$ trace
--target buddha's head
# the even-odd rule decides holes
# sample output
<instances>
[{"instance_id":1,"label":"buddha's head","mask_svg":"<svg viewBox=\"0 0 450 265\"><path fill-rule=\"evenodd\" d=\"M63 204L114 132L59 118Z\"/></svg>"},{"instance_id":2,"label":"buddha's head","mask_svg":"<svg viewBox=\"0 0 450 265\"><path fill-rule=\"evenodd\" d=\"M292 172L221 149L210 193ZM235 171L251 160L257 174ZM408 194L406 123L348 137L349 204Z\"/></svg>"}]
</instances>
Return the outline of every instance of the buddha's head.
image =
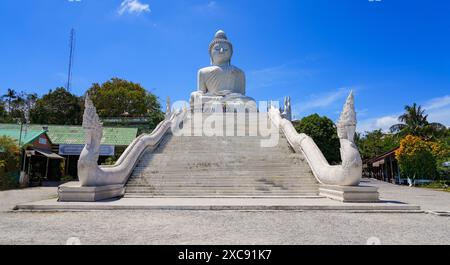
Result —
<instances>
[{"instance_id":1,"label":"buddha's head","mask_svg":"<svg viewBox=\"0 0 450 265\"><path fill-rule=\"evenodd\" d=\"M210 44L209 49L209 51L211 59L211 64L214 65L219 65L230 64L231 62L231 58L233 54L233 48L232 44L228 40L226 35L224 31L220 30L215 34L215 37Z\"/></svg>"}]
</instances>

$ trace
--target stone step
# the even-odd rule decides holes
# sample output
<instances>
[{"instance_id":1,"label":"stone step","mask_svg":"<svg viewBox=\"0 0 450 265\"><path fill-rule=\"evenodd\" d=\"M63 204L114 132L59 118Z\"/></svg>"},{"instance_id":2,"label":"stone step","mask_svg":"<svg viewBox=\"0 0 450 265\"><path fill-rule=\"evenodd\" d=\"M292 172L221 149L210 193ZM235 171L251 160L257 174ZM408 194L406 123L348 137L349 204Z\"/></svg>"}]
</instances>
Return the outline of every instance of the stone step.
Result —
<instances>
[{"instance_id":1,"label":"stone step","mask_svg":"<svg viewBox=\"0 0 450 265\"><path fill-rule=\"evenodd\" d=\"M189 192L196 191L196 192L211 191L211 190L218 191L237 191L235 192L242 191L242 192L249 191L291 191L295 192L304 191L318 191L317 186L305 187L301 187L287 188L271 186L238 187L234 186L226 187L213 187L197 186L199 187L187 186ZM164 192L183 192L187 190L182 187L158 186L152 187L127 187L127 192L136 191L134 192L143 191L152 191L156 190Z\"/></svg>"},{"instance_id":2,"label":"stone step","mask_svg":"<svg viewBox=\"0 0 450 265\"><path fill-rule=\"evenodd\" d=\"M307 192L309 193L318 192L318 189L291 189L293 190L285 189L277 189L271 188L273 189L266 188L244 189L231 189L233 188L225 189L199 189L193 190L171 189L167 189L163 190L154 188L156 189L127 189L126 192L129 193L158 193L163 194L186 193L252 193L250 194L257 193L303 193Z\"/></svg>"},{"instance_id":3,"label":"stone step","mask_svg":"<svg viewBox=\"0 0 450 265\"><path fill-rule=\"evenodd\" d=\"M151 177L137 177L129 180L129 184L138 183L163 182L164 183L192 183L190 182L199 183L255 183L259 182L264 183L283 183L290 184L301 183L319 183L313 178L287 177L274 177L270 176L264 177L247 177L249 176L236 178L237 177L223 177L219 176L203 177L181 177L177 176L173 177L157 176Z\"/></svg>"},{"instance_id":4,"label":"stone step","mask_svg":"<svg viewBox=\"0 0 450 265\"><path fill-rule=\"evenodd\" d=\"M311 182L309 183L300 182L295 183L289 182L282 183L284 182L248 182L244 183L238 182L161 182L155 181L157 182L139 183L129 183L128 187L189 187L215 187L219 188L234 187L246 187L263 186L280 187L293 188L314 187L318 187L319 184Z\"/></svg>"},{"instance_id":5,"label":"stone step","mask_svg":"<svg viewBox=\"0 0 450 265\"><path fill-rule=\"evenodd\" d=\"M310 178L290 177L281 178L279 177L274 178L270 176L266 177L250 177L234 178L236 177L228 178L219 176L213 177L177 177L154 176L152 177L136 177L129 180L129 184L136 183L143 183L158 182L187 183L193 182L198 183L206 183L210 182L215 183L244 183L265 182L288 183L318 183L315 179ZM261 180L263 178L266 180Z\"/></svg>"},{"instance_id":6,"label":"stone step","mask_svg":"<svg viewBox=\"0 0 450 265\"><path fill-rule=\"evenodd\" d=\"M259 190L269 190L273 191L278 190L303 191L307 190L310 191L312 190L317 191L318 187L316 186L293 187L277 186L264 186L260 185L250 186L224 186L220 187L208 186L195 186L189 185L185 187L175 186L159 186L137 187L131 186L127 187L127 192L135 191L152 191L156 190L168 192L166 191L186 191L187 188L190 191L196 191L215 190L236 191Z\"/></svg>"},{"instance_id":7,"label":"stone step","mask_svg":"<svg viewBox=\"0 0 450 265\"><path fill-rule=\"evenodd\" d=\"M263 178L272 178L274 179L281 178L310 179L314 179L307 175L311 174L306 171L301 172L299 170L283 172L277 171L232 171L234 170L226 171L219 171L209 170L199 171L201 170L191 171L187 169L183 171L167 171L163 172L159 171L137 171L132 174L132 179L137 178L172 178L174 179L178 177L180 179L190 178L207 179L213 178L222 179L237 179L235 180L250 178L248 179Z\"/></svg>"},{"instance_id":8,"label":"stone step","mask_svg":"<svg viewBox=\"0 0 450 265\"><path fill-rule=\"evenodd\" d=\"M291 190L277 189L217 189L200 189L187 191L185 190L170 190L152 189L154 190L148 189L136 189L134 190L126 190L126 194L137 193L142 194L146 193L155 194L165 195L184 194L215 194L219 193L221 194L225 193L234 194L253 194L264 193L266 194L271 193L278 194L282 193L287 194L295 194L314 193L318 193L318 189Z\"/></svg>"},{"instance_id":9,"label":"stone step","mask_svg":"<svg viewBox=\"0 0 450 265\"><path fill-rule=\"evenodd\" d=\"M316 192L298 192L294 193L280 192L256 192L252 193L248 192L242 193L220 192L198 193L193 192L191 193L175 193L165 194L156 192L152 193L144 192L146 193L126 193L125 197L133 197L131 196L138 197L207 197L230 196L250 196L255 197L259 196L270 197L268 196L279 197L283 196L288 197L313 196L317 196L320 194Z\"/></svg>"},{"instance_id":10,"label":"stone step","mask_svg":"<svg viewBox=\"0 0 450 265\"><path fill-rule=\"evenodd\" d=\"M149 156L142 157L139 161L143 163L147 162L151 162L159 160L161 161L174 160L184 160L189 161L194 160L204 160L211 161L218 160L225 164L240 162L241 163L259 163L263 162L268 163L284 165L291 165L294 161L303 162L307 160L303 157L297 156L290 156L287 154L281 153L277 155L274 154L270 156L259 153L252 156L244 154L240 155L229 153L222 153L218 155L217 153L211 153L207 154L203 153L195 154L192 153L188 154L176 154L172 155L166 154L159 154L157 153ZM278 159L281 155L284 159ZM228 159L225 161L222 159Z\"/></svg>"},{"instance_id":11,"label":"stone step","mask_svg":"<svg viewBox=\"0 0 450 265\"><path fill-rule=\"evenodd\" d=\"M152 177L138 177L130 179L129 183L138 183L153 182L157 181L162 182L187 183L193 182L206 183L204 182L223 183L244 183L265 182L288 183L318 183L315 179L311 178L289 177L245 177L239 178L231 177L233 178L219 177L173 177L156 176Z\"/></svg>"},{"instance_id":12,"label":"stone step","mask_svg":"<svg viewBox=\"0 0 450 265\"><path fill-rule=\"evenodd\" d=\"M125 196L127 198L141 198L164 197L307 197L312 196L317 197L319 194L315 192L306 192L304 193L203 193L201 194L197 193L193 193L161 194L155 193L151 194L147 193L133 193L135 194L126 193Z\"/></svg>"},{"instance_id":13,"label":"stone step","mask_svg":"<svg viewBox=\"0 0 450 265\"><path fill-rule=\"evenodd\" d=\"M137 181L153 181L176 182L186 182L190 181L205 182L209 181L218 182L235 182L239 183L248 182L267 181L284 182L299 182L303 183L306 181L313 183L317 181L313 178L302 177L292 176L293 177L284 176L260 175L252 177L253 176L223 176L219 175L203 176L196 175L188 176L190 175L170 176L158 175L148 176L142 175L144 176L135 176L128 181L131 183Z\"/></svg>"},{"instance_id":14,"label":"stone step","mask_svg":"<svg viewBox=\"0 0 450 265\"><path fill-rule=\"evenodd\" d=\"M277 196L317 196L319 192L319 185L315 179L303 155L295 153L282 133L280 133L278 145L268 148L261 147L261 141L269 138L263 137L259 132L257 136L227 136L207 137L166 135L155 150L147 152L142 156L129 181L126 188L126 197L146 197L201 196L206 197L229 196L260 196L264 197ZM249 123L247 119L246 122L236 122L237 126L245 127L247 133L258 131L259 122ZM192 122L192 116L185 121L186 124ZM191 126L192 132L201 127Z\"/></svg>"}]
</instances>

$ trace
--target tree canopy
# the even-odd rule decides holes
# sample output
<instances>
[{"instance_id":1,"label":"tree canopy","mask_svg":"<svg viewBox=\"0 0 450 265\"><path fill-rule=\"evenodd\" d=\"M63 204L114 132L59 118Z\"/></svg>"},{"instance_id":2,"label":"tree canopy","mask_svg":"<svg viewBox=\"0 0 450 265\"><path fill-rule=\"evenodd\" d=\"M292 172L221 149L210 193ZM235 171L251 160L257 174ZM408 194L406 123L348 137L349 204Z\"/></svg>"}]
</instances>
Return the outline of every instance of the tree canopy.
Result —
<instances>
[{"instance_id":1,"label":"tree canopy","mask_svg":"<svg viewBox=\"0 0 450 265\"><path fill-rule=\"evenodd\" d=\"M60 87L54 90L50 90L48 94L44 95L42 98L37 100L30 114L32 123L43 124L70 125L79 125L82 121L82 99L68 92L65 88Z\"/></svg>"},{"instance_id":2,"label":"tree canopy","mask_svg":"<svg viewBox=\"0 0 450 265\"><path fill-rule=\"evenodd\" d=\"M90 96L96 107L100 117L104 118L123 117L143 117L150 118L151 127L155 127L158 123L164 119L164 114L160 111L161 106L156 96L148 92L139 84L117 78L112 78L112 79L100 85L96 83L88 90Z\"/></svg>"},{"instance_id":3,"label":"tree canopy","mask_svg":"<svg viewBox=\"0 0 450 265\"><path fill-rule=\"evenodd\" d=\"M332 120L324 116L322 117L317 114L313 114L304 118L295 124L295 129L300 133L304 133L313 138L313 139L320 149L330 164L336 164L341 161L340 154L340 145L336 127Z\"/></svg>"},{"instance_id":4,"label":"tree canopy","mask_svg":"<svg viewBox=\"0 0 450 265\"><path fill-rule=\"evenodd\" d=\"M401 123L394 125L390 128L391 132L396 133L403 137L407 135L419 136L428 139L437 138L441 138L446 135L447 128L442 124L434 122L428 122L428 115L425 114L425 110L420 106L415 103L411 106L407 105L404 107L405 113L398 118Z\"/></svg>"},{"instance_id":5,"label":"tree canopy","mask_svg":"<svg viewBox=\"0 0 450 265\"><path fill-rule=\"evenodd\" d=\"M381 129L370 132L366 132L365 136L358 135L357 140L356 138L356 143L360 151L361 155L363 159L367 159L372 158L394 149L399 146L399 137L394 134L387 134L383 133Z\"/></svg>"},{"instance_id":6,"label":"tree canopy","mask_svg":"<svg viewBox=\"0 0 450 265\"><path fill-rule=\"evenodd\" d=\"M3 102L0 102L0 122L5 122L7 118L7 112L6 110Z\"/></svg>"},{"instance_id":7,"label":"tree canopy","mask_svg":"<svg viewBox=\"0 0 450 265\"><path fill-rule=\"evenodd\" d=\"M0 190L6 189L15 186L14 176L9 174L15 171L18 171L19 165L19 147L16 141L11 138L3 136L0 136Z\"/></svg>"}]
</instances>

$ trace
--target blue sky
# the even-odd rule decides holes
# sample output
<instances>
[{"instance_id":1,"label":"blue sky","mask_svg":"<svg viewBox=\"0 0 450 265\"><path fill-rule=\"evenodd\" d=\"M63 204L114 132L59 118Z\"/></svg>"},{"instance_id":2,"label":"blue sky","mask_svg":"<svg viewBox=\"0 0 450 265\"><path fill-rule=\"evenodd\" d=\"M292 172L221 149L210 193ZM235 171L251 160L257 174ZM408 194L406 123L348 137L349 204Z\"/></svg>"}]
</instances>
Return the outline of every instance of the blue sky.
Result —
<instances>
[{"instance_id":1,"label":"blue sky","mask_svg":"<svg viewBox=\"0 0 450 265\"><path fill-rule=\"evenodd\" d=\"M196 90L196 77L198 69L209 65L208 45L217 29L223 29L233 43L235 52L232 63L247 73L247 94L259 100L279 100L290 94L296 119L314 112L337 119L349 89L355 91L360 131L390 127L402 111L404 105L416 102L426 108L432 120L450 126L450 2L442 0L427 1L411 0L384 0L377 2L366 0L288 0L268 1L234 0L87 0L76 1L63 0L1 0L0 5L0 93L4 94L7 88L43 94L56 87L65 85L68 57L68 43L70 28L75 27L77 34L72 93L82 95L92 83L105 81L115 76L140 83L163 100L168 96L175 100L187 100L191 92Z\"/></svg>"}]
</instances>

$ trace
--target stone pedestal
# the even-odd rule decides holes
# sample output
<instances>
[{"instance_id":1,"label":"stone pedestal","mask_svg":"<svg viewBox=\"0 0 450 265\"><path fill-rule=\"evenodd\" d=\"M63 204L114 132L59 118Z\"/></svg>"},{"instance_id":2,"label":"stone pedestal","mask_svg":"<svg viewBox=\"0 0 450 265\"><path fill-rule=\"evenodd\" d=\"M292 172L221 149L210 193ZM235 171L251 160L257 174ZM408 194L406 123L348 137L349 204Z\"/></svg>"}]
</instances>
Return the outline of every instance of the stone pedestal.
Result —
<instances>
[{"instance_id":1,"label":"stone pedestal","mask_svg":"<svg viewBox=\"0 0 450 265\"><path fill-rule=\"evenodd\" d=\"M58 189L58 201L63 202L93 202L120 197L124 196L125 188L122 184L115 185L111 185L95 187L81 187L80 182L70 182L60 186Z\"/></svg>"},{"instance_id":2,"label":"stone pedestal","mask_svg":"<svg viewBox=\"0 0 450 265\"><path fill-rule=\"evenodd\" d=\"M324 196L334 200L337 200L343 202L379 202L379 197L378 188L369 186L336 186L322 185L319 189L320 196Z\"/></svg>"}]
</instances>

